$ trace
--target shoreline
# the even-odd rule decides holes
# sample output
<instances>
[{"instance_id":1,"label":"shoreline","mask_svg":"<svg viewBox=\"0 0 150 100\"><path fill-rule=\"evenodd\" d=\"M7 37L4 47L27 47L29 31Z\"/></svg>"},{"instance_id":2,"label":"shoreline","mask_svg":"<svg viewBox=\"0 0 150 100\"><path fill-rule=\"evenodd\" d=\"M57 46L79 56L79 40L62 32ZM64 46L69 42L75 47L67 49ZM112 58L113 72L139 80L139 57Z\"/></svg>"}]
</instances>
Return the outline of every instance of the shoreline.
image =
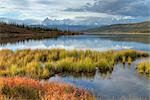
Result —
<instances>
[{"instance_id":1,"label":"shoreline","mask_svg":"<svg viewBox=\"0 0 150 100\"><path fill-rule=\"evenodd\" d=\"M123 33L119 32L121 33L117 32L85 32L82 34L87 35L150 35L150 33Z\"/></svg>"},{"instance_id":2,"label":"shoreline","mask_svg":"<svg viewBox=\"0 0 150 100\"><path fill-rule=\"evenodd\" d=\"M15 43L16 42L28 40L33 39L37 40L35 39L41 39L52 38L56 38L62 36L66 36L79 35L83 35L81 33L79 34L62 34L62 35L51 33L36 33L34 34L9 34L11 35L5 34L0 34L0 44Z\"/></svg>"},{"instance_id":3,"label":"shoreline","mask_svg":"<svg viewBox=\"0 0 150 100\"><path fill-rule=\"evenodd\" d=\"M56 38L62 36L67 36L82 35L111 35L109 36L116 35L130 35L128 36L133 35L137 36L141 35L150 37L150 33L96 33L98 32L94 33L95 32L91 33L83 32L85 33L75 34L66 34L60 35L52 33L51 34L49 33L42 33L28 34L8 34L10 33L6 34L1 34L0 32L0 44L15 43L21 41L30 40L34 39L32 40L43 39L47 39Z\"/></svg>"}]
</instances>

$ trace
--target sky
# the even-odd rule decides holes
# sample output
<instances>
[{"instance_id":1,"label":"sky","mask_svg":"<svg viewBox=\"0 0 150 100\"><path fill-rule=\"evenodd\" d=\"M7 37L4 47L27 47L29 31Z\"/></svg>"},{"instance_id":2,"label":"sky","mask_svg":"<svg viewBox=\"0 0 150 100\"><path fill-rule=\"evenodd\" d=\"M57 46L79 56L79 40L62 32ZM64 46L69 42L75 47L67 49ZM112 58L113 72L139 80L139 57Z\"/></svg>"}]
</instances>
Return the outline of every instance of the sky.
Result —
<instances>
[{"instance_id":1,"label":"sky","mask_svg":"<svg viewBox=\"0 0 150 100\"><path fill-rule=\"evenodd\" d=\"M39 20L41 21L48 17L49 19L54 20L64 20L66 19L71 20L72 23L81 24L110 24L114 23L131 22L136 22L140 21L149 20L150 9L149 4L150 4L150 0L0 0L0 18L6 18L24 20L30 19Z\"/></svg>"}]
</instances>

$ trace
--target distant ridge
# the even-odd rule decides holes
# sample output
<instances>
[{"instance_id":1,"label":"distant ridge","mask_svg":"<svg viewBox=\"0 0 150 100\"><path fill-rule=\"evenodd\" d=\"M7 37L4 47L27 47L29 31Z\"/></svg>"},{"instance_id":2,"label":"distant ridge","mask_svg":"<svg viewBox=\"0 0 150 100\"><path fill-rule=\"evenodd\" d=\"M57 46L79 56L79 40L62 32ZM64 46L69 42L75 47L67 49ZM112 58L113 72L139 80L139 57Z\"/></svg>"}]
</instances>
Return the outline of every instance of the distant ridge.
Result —
<instances>
[{"instance_id":1,"label":"distant ridge","mask_svg":"<svg viewBox=\"0 0 150 100\"><path fill-rule=\"evenodd\" d=\"M144 22L136 23L122 24L116 24L105 26L104 26L97 28L90 29L83 31L87 33L92 33L90 34L95 33L99 34L106 33L149 33L150 35L150 21L146 21Z\"/></svg>"}]
</instances>

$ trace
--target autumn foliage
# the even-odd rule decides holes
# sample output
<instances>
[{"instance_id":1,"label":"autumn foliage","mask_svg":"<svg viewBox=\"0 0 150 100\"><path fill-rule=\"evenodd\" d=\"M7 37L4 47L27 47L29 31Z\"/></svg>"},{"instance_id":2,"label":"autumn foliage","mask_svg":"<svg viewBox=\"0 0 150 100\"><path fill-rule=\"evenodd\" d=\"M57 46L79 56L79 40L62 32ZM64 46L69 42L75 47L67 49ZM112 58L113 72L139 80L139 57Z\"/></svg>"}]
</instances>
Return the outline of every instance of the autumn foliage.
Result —
<instances>
[{"instance_id":1,"label":"autumn foliage","mask_svg":"<svg viewBox=\"0 0 150 100\"><path fill-rule=\"evenodd\" d=\"M85 89L80 89L70 85L62 83L62 84L55 82L39 82L41 81L25 78L18 77L8 78L10 77L6 77L4 78L0 78L0 98L1 100L5 99L18 100L26 99L35 100L79 100L84 99L89 100L93 100L94 98L90 92L83 90Z\"/></svg>"}]
</instances>

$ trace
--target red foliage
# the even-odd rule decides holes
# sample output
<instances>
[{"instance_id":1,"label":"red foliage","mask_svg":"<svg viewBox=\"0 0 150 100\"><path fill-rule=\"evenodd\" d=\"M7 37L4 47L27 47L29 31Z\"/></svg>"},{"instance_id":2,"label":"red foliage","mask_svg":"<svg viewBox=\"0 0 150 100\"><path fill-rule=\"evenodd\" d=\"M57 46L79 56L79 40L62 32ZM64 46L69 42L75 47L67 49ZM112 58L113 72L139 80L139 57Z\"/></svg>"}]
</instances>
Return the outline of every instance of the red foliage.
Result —
<instances>
[{"instance_id":1,"label":"red foliage","mask_svg":"<svg viewBox=\"0 0 150 100\"><path fill-rule=\"evenodd\" d=\"M61 84L57 82L43 82L43 83L37 80L30 79L26 78L16 77L12 78L6 77L8 78L0 78L0 90L1 91L4 85L7 85L7 87L12 88L20 87L24 86L24 87L33 89L34 90L38 90L39 94L39 97L43 100L70 100L74 99L72 100L90 99L90 100L95 98L93 97L95 96L91 96L93 95L87 91L86 91L83 89L76 88L75 86L70 86L72 85L61 83L63 84ZM2 93L0 91L0 98L1 100L4 97ZM44 93L41 93L42 92Z\"/></svg>"}]
</instances>

